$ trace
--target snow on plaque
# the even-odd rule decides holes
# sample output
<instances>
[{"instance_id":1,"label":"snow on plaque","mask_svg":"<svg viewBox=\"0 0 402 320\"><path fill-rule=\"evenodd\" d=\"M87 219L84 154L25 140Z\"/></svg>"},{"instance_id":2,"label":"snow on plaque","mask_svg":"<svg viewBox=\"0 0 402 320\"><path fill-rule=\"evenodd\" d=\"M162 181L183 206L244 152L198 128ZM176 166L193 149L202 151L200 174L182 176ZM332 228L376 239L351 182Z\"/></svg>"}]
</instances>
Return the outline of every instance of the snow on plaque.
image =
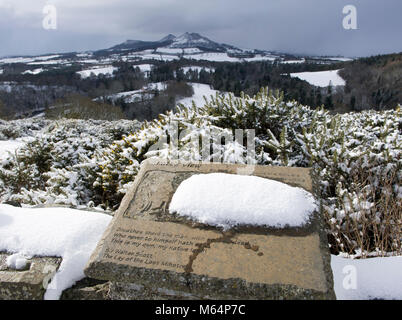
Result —
<instances>
[{"instance_id":1,"label":"snow on plaque","mask_svg":"<svg viewBox=\"0 0 402 320\"><path fill-rule=\"evenodd\" d=\"M173 196L169 210L183 216L187 216L201 223L222 227L226 229L238 225L250 225L279 227L297 227L305 225L309 220L310 216L317 208L314 197L308 192L301 188L295 187L276 181L253 176L245 176L221 173L194 175L182 182Z\"/></svg>"}]
</instances>

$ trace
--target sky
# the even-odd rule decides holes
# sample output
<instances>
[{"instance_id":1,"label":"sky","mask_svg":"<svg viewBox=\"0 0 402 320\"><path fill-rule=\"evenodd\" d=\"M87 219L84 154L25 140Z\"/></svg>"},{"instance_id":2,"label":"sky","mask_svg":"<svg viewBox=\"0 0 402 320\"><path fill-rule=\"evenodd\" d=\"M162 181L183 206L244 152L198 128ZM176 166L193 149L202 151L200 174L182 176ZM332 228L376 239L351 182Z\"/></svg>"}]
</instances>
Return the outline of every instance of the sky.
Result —
<instances>
[{"instance_id":1,"label":"sky","mask_svg":"<svg viewBox=\"0 0 402 320\"><path fill-rule=\"evenodd\" d=\"M129 39L142 40L158 40L170 33L177 35L187 32L196 32L218 42L230 44L243 48L260 49L297 54L322 55L340 55L349 57L368 56L402 51L402 20L400 16L402 12L402 0L224 0L47 0L0 0L0 56L29 55L105 49ZM343 20L348 15L343 13L343 8L347 5L354 5L356 9L356 29L344 29ZM56 21L55 29L43 28L43 21ZM45 10L49 5L56 10L56 19Z\"/></svg>"}]
</instances>

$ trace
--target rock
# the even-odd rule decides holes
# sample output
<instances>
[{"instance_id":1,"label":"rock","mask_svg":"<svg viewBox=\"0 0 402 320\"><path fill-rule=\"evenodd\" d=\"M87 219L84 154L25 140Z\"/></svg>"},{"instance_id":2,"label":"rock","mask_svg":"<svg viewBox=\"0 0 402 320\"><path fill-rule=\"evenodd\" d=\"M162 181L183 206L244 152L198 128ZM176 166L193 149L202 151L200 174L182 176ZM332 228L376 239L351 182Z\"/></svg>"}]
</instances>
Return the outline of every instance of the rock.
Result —
<instances>
[{"instance_id":1,"label":"rock","mask_svg":"<svg viewBox=\"0 0 402 320\"><path fill-rule=\"evenodd\" d=\"M61 300L108 300L110 299L108 295L109 291L109 282L105 281L87 278L84 278L76 283L73 287L64 291L61 297Z\"/></svg>"},{"instance_id":2,"label":"rock","mask_svg":"<svg viewBox=\"0 0 402 320\"><path fill-rule=\"evenodd\" d=\"M17 207L21 207L21 204L19 202L12 200L7 200L9 201L5 201L3 204L11 205L12 206Z\"/></svg>"},{"instance_id":3,"label":"rock","mask_svg":"<svg viewBox=\"0 0 402 320\"><path fill-rule=\"evenodd\" d=\"M193 222L168 212L170 201L179 184L193 174L215 172L236 173L243 172L301 187L312 193L314 186L309 169L259 166L250 171L246 166L217 164L187 164L147 161L142 167L131 190L126 196L85 269L85 274L91 278L110 281L109 298L114 299L334 299L332 271L330 267L330 256L321 212L315 212L307 225L297 228L278 229L247 226L239 227L226 232L221 229Z\"/></svg>"},{"instance_id":4,"label":"rock","mask_svg":"<svg viewBox=\"0 0 402 320\"><path fill-rule=\"evenodd\" d=\"M62 259L54 257L36 257L28 260L27 268L23 270L12 270L7 266L6 261L9 254L5 253L0 253L0 300L42 300L47 286L53 277L60 265Z\"/></svg>"}]
</instances>

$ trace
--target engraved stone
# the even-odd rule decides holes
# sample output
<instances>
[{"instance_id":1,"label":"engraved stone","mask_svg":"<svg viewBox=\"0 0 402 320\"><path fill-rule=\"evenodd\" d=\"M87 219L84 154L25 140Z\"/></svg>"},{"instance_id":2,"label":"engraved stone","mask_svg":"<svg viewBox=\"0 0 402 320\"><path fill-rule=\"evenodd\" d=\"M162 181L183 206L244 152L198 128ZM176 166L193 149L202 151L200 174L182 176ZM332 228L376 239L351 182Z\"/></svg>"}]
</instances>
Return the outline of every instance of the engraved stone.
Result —
<instances>
[{"instance_id":1,"label":"engraved stone","mask_svg":"<svg viewBox=\"0 0 402 320\"><path fill-rule=\"evenodd\" d=\"M178 299L334 299L332 272L330 266L330 256L320 212L315 212L308 224L302 227L279 229L248 226L240 226L228 231L194 222L168 212L172 196L182 181L195 174L218 172L233 174L250 171L243 165L160 162L148 160L143 164L132 188L125 197L119 209L95 250L85 270L87 276L96 279L111 281L110 296L114 299L152 299L160 297ZM313 184L309 169L260 166L255 166L253 175L269 179L277 180L313 192Z\"/></svg>"}]
</instances>

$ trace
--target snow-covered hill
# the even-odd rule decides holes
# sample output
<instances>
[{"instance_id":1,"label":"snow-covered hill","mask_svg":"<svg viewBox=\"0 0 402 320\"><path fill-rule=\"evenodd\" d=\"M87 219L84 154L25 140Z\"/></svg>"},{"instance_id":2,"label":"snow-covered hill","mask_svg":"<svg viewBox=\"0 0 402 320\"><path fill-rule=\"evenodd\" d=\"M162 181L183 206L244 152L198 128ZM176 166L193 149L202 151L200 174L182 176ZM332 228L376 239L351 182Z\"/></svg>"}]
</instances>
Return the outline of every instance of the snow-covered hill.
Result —
<instances>
[{"instance_id":1,"label":"snow-covered hill","mask_svg":"<svg viewBox=\"0 0 402 320\"><path fill-rule=\"evenodd\" d=\"M80 65L83 71L93 69L100 69L109 66L118 61L133 62L144 60L148 60L169 61L178 60L182 58L215 62L230 62L275 61L283 63L302 63L306 61L305 57L296 60L293 56L275 53L266 50L250 49L243 49L232 45L216 42L200 34L187 32L177 36L170 34L157 41L137 40L128 40L111 48L94 51L80 52L62 54L50 54L38 56L21 56L0 58L0 73L5 73L4 66L17 65L25 64L25 69L21 72L27 75L33 75L51 70ZM316 63L329 63L338 61L342 61L343 57L331 58L325 58L313 57L309 60Z\"/></svg>"}]
</instances>

